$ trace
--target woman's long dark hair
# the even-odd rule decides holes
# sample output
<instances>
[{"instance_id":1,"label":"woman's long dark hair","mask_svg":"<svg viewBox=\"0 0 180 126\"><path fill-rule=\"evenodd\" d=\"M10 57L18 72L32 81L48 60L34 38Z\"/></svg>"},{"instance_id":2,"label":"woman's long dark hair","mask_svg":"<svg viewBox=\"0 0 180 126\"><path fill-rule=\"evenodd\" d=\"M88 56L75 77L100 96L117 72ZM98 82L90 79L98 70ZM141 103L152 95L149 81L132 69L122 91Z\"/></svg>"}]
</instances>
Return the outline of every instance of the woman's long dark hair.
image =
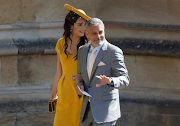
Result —
<instances>
[{"instance_id":1,"label":"woman's long dark hair","mask_svg":"<svg viewBox=\"0 0 180 126\"><path fill-rule=\"evenodd\" d=\"M64 52L66 55L68 59L68 55L67 50L68 46L67 39L69 38L71 41L71 45L72 43L71 37L70 39L71 30L71 26L74 25L74 24L78 19L79 18L81 17L75 13L71 11L71 12L68 13L65 19L64 27L64 31L63 36L65 39L65 45ZM78 48L83 45L87 42L87 39L85 35L84 36L80 38L80 41L78 45L77 46L77 50L78 52ZM76 61L77 59L77 55L73 58L75 58Z\"/></svg>"}]
</instances>

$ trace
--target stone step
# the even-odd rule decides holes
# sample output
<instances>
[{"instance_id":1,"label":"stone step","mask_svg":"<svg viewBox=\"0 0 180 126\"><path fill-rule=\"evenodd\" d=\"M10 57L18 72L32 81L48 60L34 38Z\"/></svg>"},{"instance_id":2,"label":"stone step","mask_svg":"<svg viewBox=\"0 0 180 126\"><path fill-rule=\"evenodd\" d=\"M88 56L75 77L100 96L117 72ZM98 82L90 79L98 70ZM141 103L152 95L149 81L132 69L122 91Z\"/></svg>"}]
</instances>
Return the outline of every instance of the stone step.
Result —
<instances>
[{"instance_id":1,"label":"stone step","mask_svg":"<svg viewBox=\"0 0 180 126\"><path fill-rule=\"evenodd\" d=\"M10 113L0 114L0 126L52 126L53 124L54 113L44 112L36 112L38 113L32 112L22 112L20 113Z\"/></svg>"}]
</instances>

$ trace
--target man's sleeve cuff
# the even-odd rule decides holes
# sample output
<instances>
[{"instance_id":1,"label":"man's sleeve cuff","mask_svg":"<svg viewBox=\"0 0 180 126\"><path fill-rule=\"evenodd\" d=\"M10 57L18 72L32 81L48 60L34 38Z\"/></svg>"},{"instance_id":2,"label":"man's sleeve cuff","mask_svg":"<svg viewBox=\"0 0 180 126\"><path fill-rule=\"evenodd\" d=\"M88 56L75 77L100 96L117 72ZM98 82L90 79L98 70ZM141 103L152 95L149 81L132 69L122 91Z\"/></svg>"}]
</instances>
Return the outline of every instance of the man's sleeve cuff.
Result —
<instances>
[{"instance_id":1,"label":"man's sleeve cuff","mask_svg":"<svg viewBox=\"0 0 180 126\"><path fill-rule=\"evenodd\" d=\"M110 84L106 84L109 85L107 86L114 87L114 83L112 79L112 82Z\"/></svg>"}]
</instances>

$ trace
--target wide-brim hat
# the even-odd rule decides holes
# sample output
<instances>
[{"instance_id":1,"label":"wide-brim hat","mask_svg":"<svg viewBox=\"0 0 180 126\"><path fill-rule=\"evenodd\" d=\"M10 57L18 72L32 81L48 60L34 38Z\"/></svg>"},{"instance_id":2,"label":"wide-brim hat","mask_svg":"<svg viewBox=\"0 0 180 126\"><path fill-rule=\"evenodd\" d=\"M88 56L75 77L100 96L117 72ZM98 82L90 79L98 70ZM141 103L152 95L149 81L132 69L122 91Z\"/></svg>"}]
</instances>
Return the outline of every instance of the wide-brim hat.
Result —
<instances>
[{"instance_id":1,"label":"wide-brim hat","mask_svg":"<svg viewBox=\"0 0 180 126\"><path fill-rule=\"evenodd\" d=\"M72 11L77 14L83 18L88 21L88 20L92 19L90 17L86 15L86 14L83 10L79 9L77 9L68 4L65 4L65 6L68 11Z\"/></svg>"}]
</instances>

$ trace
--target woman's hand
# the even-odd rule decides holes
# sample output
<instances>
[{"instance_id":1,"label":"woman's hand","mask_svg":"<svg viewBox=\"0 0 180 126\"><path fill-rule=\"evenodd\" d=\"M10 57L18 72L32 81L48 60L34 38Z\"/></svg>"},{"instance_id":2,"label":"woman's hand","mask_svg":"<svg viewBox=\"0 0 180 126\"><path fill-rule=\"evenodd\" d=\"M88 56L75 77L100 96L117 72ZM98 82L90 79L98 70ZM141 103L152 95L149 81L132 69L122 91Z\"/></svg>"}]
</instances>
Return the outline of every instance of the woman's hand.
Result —
<instances>
[{"instance_id":1,"label":"woman's hand","mask_svg":"<svg viewBox=\"0 0 180 126\"><path fill-rule=\"evenodd\" d=\"M50 101L58 98L58 94L56 93L57 94L53 93L52 92L50 99Z\"/></svg>"},{"instance_id":2,"label":"woman's hand","mask_svg":"<svg viewBox=\"0 0 180 126\"><path fill-rule=\"evenodd\" d=\"M76 84L83 81L83 79L81 75L82 74L75 74L77 75L72 75L73 79L72 77L72 80L75 81Z\"/></svg>"},{"instance_id":3,"label":"woman's hand","mask_svg":"<svg viewBox=\"0 0 180 126\"><path fill-rule=\"evenodd\" d=\"M82 86L79 86L81 90L80 92L79 88L77 86L76 89L75 89L78 95L83 95L83 94L81 91L85 91L84 90L84 86L80 85Z\"/></svg>"},{"instance_id":4,"label":"woman's hand","mask_svg":"<svg viewBox=\"0 0 180 126\"><path fill-rule=\"evenodd\" d=\"M53 91L55 92L52 92L50 97L50 101L56 98L57 96L57 92Z\"/></svg>"}]
</instances>

